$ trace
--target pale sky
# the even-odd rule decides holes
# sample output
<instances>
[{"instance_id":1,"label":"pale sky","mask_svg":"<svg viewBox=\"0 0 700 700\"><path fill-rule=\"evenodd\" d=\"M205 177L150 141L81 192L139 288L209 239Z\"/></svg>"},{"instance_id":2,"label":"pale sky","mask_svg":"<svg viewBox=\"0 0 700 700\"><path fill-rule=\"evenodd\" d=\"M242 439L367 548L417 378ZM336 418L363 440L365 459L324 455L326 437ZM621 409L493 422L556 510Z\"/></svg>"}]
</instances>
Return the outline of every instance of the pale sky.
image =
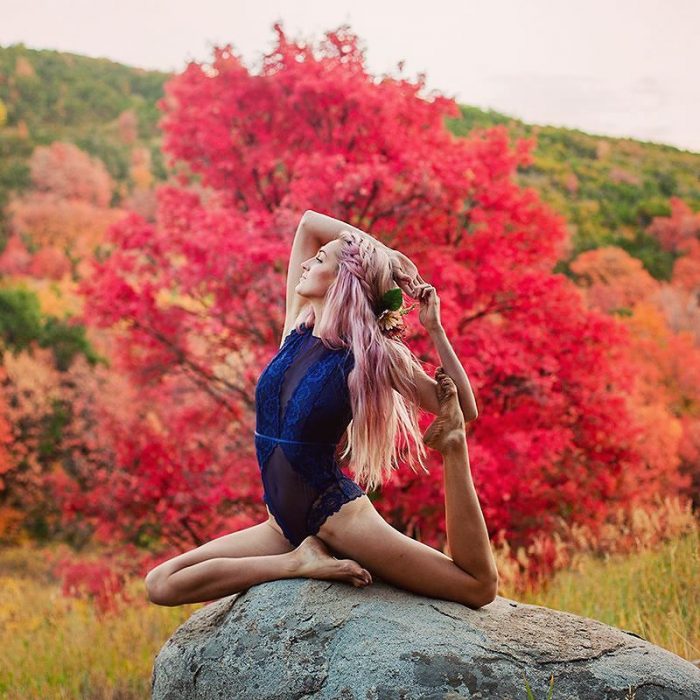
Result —
<instances>
[{"instance_id":1,"label":"pale sky","mask_svg":"<svg viewBox=\"0 0 700 700\"><path fill-rule=\"evenodd\" d=\"M276 40L272 25L279 19L287 36L314 42L326 31L347 23L366 49L366 66L372 74L398 73L397 62L404 60L404 76L414 79L420 71L426 73L426 87L455 98L458 102L496 110L532 123L577 128L594 134L631 137L700 152L700 0L458 0L410 3L405 0L259 0L244 2L237 0L30 0L0 0L0 46L22 42L29 48L46 48L106 58L133 66L181 72L188 60L210 61L212 46L230 43L250 71L257 72L261 55L271 50Z\"/></svg>"}]
</instances>

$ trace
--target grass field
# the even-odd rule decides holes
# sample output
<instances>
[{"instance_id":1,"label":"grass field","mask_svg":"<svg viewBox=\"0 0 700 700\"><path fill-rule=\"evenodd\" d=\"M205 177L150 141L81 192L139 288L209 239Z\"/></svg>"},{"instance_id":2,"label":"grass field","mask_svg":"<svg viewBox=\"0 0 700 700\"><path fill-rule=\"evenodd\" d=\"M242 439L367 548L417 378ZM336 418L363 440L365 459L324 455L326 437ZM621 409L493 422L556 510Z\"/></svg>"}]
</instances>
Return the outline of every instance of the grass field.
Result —
<instances>
[{"instance_id":1,"label":"grass field","mask_svg":"<svg viewBox=\"0 0 700 700\"><path fill-rule=\"evenodd\" d=\"M29 546L0 549L0 698L10 700L69 698L125 700L150 698L150 676L156 654L175 629L202 604L165 608L147 603L142 580L132 580L126 590L136 601L122 608L117 616L103 618L89 601L62 597L58 584L50 578L41 550ZM590 555L579 559L575 570L559 572L545 588L516 597L521 601L577 613L639 634L648 640L689 660L700 659L700 563L698 530L654 549L627 556L616 555L602 560ZM523 698L530 697L523 680ZM505 587L499 595L511 597Z\"/></svg>"}]
</instances>

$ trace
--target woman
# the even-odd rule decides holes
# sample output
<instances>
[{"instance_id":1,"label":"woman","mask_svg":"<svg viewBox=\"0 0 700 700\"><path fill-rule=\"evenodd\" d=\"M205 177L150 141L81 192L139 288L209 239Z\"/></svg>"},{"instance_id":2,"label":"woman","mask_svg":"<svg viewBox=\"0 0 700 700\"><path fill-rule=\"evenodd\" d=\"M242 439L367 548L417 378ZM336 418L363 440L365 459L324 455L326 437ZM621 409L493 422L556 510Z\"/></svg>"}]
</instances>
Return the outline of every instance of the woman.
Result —
<instances>
[{"instance_id":1,"label":"woman","mask_svg":"<svg viewBox=\"0 0 700 700\"><path fill-rule=\"evenodd\" d=\"M460 602L474 609L489 603L496 597L498 577L483 516L471 478L464 423L476 419L477 409L466 373L448 341L439 319L439 301L434 287L424 282L410 259L344 222L307 210L296 231L288 268L285 323L280 349L261 373L256 386L256 448L269 519L252 527L226 535L162 563L149 572L145 580L150 601L169 606L213 600L270 580L298 577L343 581L362 588L377 576L391 584L422 595ZM423 442L443 456L447 539L451 557L396 530L381 517L357 480L371 487L382 483L402 457L416 470L410 452L396 450L394 438L417 445L418 461L425 471ZM386 321L393 316L381 306L395 281L407 295L420 300L419 318L433 340L442 364L431 379ZM341 460L351 452L354 480L342 474L334 454L343 434L348 438ZM438 416L421 438L417 423L418 407Z\"/></svg>"}]
</instances>

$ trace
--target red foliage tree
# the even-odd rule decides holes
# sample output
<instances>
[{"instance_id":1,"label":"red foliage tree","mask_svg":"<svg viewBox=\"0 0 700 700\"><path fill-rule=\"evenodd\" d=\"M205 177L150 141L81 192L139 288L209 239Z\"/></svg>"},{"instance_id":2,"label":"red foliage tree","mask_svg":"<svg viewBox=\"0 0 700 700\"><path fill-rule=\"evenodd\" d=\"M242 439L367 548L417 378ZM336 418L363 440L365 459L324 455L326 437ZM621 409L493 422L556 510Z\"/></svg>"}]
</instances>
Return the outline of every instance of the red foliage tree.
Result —
<instances>
[{"instance_id":1,"label":"red foliage tree","mask_svg":"<svg viewBox=\"0 0 700 700\"><path fill-rule=\"evenodd\" d=\"M674 491L676 484L658 479L667 472L663 456L645 454L642 431L628 397L634 376L627 329L615 319L587 308L573 283L551 271L567 242L564 221L541 202L535 192L515 185L514 170L531 162L532 140L510 141L505 127L474 131L468 138L454 138L443 121L460 113L453 99L421 93L425 84L384 75L379 81L368 75L357 39L344 27L328 33L318 48L289 40L277 24L278 45L264 58L260 74L252 75L228 46L215 49L211 65L192 63L168 83L161 104L164 147L179 183L160 187L155 223L132 213L110 229L111 253L83 284L86 321L97 326L119 328L113 353L114 366L138 387L126 421L115 420L100 427L115 448L114 463L105 466L100 487L83 490L82 500L112 536L124 536L148 522L170 540L187 536L194 544L265 516L253 446L254 384L263 366L277 350L283 319L285 271L293 233L302 213L310 208L344 219L407 253L439 292L445 329L472 380L481 414L469 436L472 470L490 531L517 546L557 526L558 518L596 527L616 505L648 501L656 490ZM396 526L438 547L444 543L443 485L437 454L429 478L404 470L382 488L376 505ZM425 333L415 326L408 345L428 364L439 361Z\"/></svg>"}]
</instances>

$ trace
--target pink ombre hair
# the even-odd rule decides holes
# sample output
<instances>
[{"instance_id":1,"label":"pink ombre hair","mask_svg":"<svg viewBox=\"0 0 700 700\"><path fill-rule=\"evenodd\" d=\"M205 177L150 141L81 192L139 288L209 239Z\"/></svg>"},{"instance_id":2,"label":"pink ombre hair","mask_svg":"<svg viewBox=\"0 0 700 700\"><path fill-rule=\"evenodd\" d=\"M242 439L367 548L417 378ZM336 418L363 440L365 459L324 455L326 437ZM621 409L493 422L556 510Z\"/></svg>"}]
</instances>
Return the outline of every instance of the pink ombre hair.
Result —
<instances>
[{"instance_id":1,"label":"pink ombre hair","mask_svg":"<svg viewBox=\"0 0 700 700\"><path fill-rule=\"evenodd\" d=\"M400 339L390 338L381 332L375 312L384 293L395 286L390 258L372 237L347 230L340 233L339 263L336 278L326 292L323 320L316 324L314 309L310 306L302 312L297 320L297 331L304 322L307 327L315 325L317 334L330 349L352 348L355 364L347 379L353 416L346 432L346 444L339 459L350 457L350 469L356 481L370 489L382 484L399 465L400 460L407 461L412 470L416 472L416 461L426 474L429 472L423 461L426 452L418 422L418 398L414 375L415 366L420 364L411 351ZM414 398L408 402L403 394ZM411 451L410 442L417 447Z\"/></svg>"}]
</instances>

